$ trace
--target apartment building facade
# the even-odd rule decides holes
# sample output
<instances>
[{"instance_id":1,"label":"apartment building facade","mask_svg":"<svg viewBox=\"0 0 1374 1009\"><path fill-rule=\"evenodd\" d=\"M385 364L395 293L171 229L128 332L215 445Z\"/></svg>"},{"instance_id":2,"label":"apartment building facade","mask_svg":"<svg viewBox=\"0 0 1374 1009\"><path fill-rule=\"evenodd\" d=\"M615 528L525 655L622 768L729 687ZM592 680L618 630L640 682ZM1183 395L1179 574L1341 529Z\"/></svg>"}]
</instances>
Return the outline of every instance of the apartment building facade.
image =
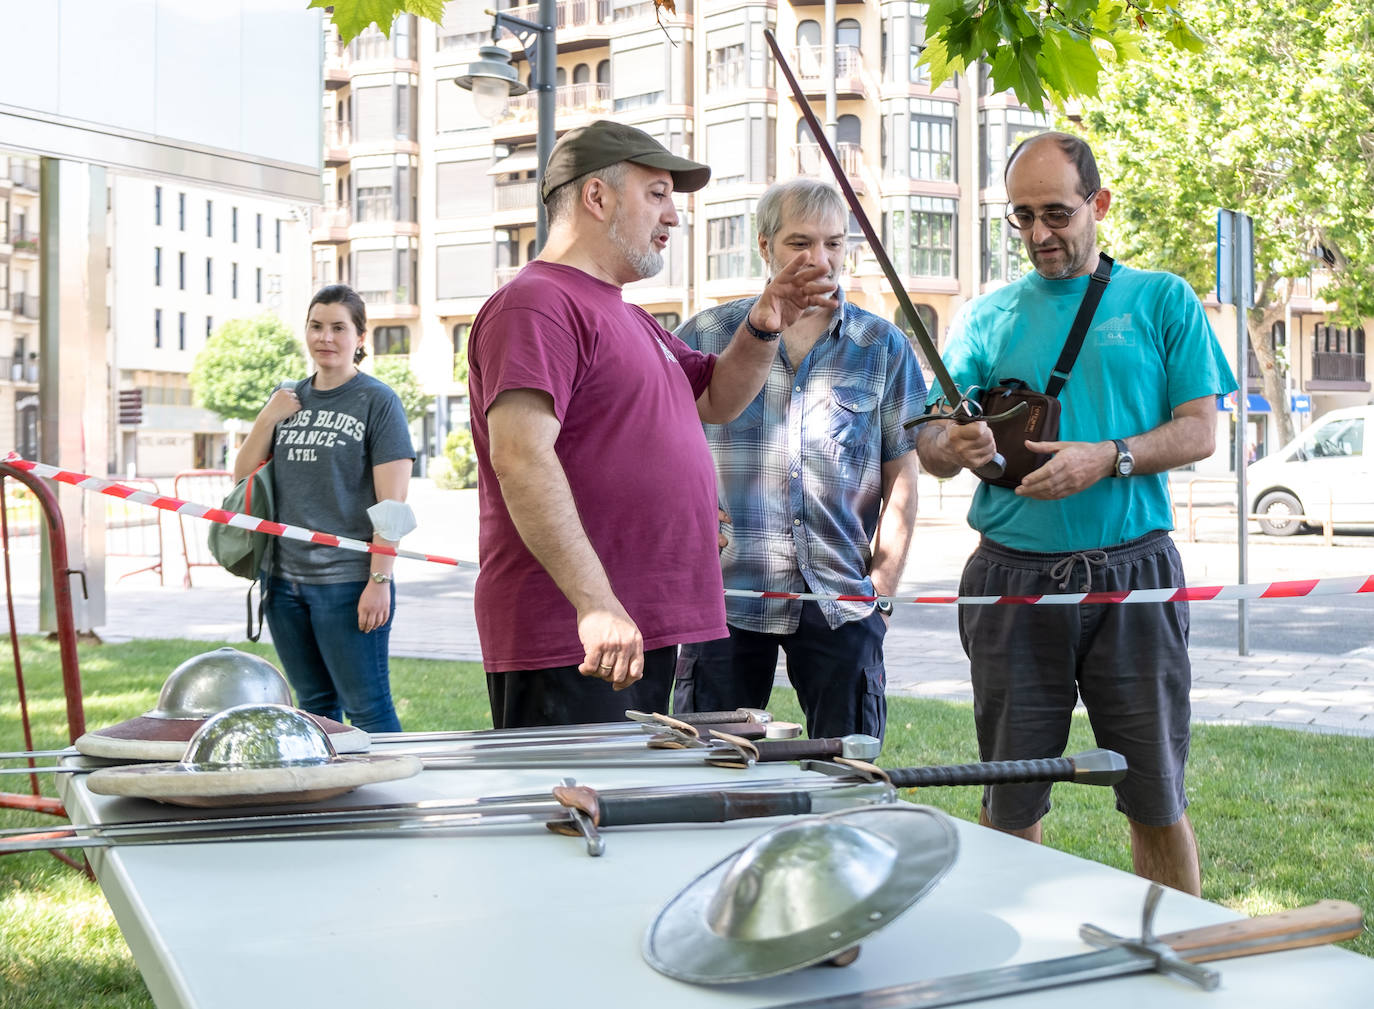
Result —
<instances>
[{"instance_id":1,"label":"apartment building facade","mask_svg":"<svg viewBox=\"0 0 1374 1009\"><path fill-rule=\"evenodd\" d=\"M303 333L303 313L310 296L310 245L306 209L243 194L130 176L110 176L110 312L114 363L112 401L118 401L118 390L140 390L143 414L137 424L119 423L115 416L111 457L117 473L162 477L193 468L222 468L235 424L193 403L189 375L197 354L213 331L226 321L272 312L299 333Z\"/></svg>"},{"instance_id":2,"label":"apartment building facade","mask_svg":"<svg viewBox=\"0 0 1374 1009\"><path fill-rule=\"evenodd\" d=\"M31 459L38 455L39 252L39 167L37 159L0 155L0 443Z\"/></svg>"},{"instance_id":3,"label":"apartment building facade","mask_svg":"<svg viewBox=\"0 0 1374 1009\"><path fill-rule=\"evenodd\" d=\"M704 190L676 197L682 222L660 275L629 286L625 294L671 328L698 309L758 292L764 280L754 232L757 199L774 180L831 174L763 40L764 29L773 29L927 328L941 342L961 304L1029 269L1015 233L1006 223L1002 175L1007 156L1022 137L1045 128L1048 120L989 88L985 73L958 76L934 89L917 61L924 41L926 4L895 0L835 4L832 25L820 0L678 0L676 14L664 15L651 0L562 0L557 5L556 133L606 116L638 126L678 153L711 163L714 177ZM342 48L326 28L323 205L311 216L315 283L351 282L368 301L374 354L405 354L439 405L426 422L425 444L433 452L447 427L465 420L465 387L458 364L472 320L484 300L535 254L536 95L515 97L495 124L480 118L470 95L453 84L492 37L492 18L473 2L449 2L442 24L402 16L388 39L373 30ZM1313 299L1294 325L1295 341L1312 357L1310 372L1294 365L1303 390L1368 397L1361 331L1331 332ZM854 222L845 286L849 300L899 323L897 301ZM529 82L530 66L518 43L501 33L519 75ZM497 7L537 21L536 5ZM1219 410L1218 428L1223 444L1228 418ZM1331 380L1348 383L1337 391L1320 388Z\"/></svg>"}]
</instances>

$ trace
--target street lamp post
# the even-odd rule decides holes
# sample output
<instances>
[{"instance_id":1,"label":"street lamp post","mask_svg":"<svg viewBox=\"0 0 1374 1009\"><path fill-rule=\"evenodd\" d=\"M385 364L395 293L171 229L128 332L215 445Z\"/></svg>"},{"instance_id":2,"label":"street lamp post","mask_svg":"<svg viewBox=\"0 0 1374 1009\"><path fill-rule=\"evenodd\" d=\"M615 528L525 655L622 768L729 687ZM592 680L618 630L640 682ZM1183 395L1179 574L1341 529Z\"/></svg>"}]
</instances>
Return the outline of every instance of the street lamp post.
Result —
<instances>
[{"instance_id":1,"label":"street lamp post","mask_svg":"<svg viewBox=\"0 0 1374 1009\"><path fill-rule=\"evenodd\" d=\"M536 252L543 247L547 233L547 219L542 197L542 185L545 168L555 139L556 19L556 0L538 0L538 24L507 13L490 10L485 12L493 17L493 42L499 37L502 27L514 35L528 58L532 69L531 86L537 92L536 177ZM507 98L524 94L529 90L519 79L504 48L492 45L480 48L478 60L469 65L467 73L454 81L457 86L472 92L479 113L494 123L504 114Z\"/></svg>"}]
</instances>

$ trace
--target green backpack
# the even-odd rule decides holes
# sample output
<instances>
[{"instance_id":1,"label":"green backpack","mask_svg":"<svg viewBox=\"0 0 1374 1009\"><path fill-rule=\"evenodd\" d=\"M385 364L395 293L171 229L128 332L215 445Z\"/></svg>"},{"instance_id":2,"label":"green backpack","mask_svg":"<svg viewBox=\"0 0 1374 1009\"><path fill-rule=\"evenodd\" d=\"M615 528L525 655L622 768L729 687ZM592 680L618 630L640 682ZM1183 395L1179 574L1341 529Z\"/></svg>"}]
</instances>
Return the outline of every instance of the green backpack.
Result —
<instances>
[{"instance_id":1,"label":"green backpack","mask_svg":"<svg viewBox=\"0 0 1374 1009\"><path fill-rule=\"evenodd\" d=\"M211 554L222 567L236 576L256 580L262 567L262 561L274 537L215 521L208 530L208 544ZM270 457L251 473L237 483L223 501L222 509L268 520L275 518L272 485Z\"/></svg>"}]
</instances>

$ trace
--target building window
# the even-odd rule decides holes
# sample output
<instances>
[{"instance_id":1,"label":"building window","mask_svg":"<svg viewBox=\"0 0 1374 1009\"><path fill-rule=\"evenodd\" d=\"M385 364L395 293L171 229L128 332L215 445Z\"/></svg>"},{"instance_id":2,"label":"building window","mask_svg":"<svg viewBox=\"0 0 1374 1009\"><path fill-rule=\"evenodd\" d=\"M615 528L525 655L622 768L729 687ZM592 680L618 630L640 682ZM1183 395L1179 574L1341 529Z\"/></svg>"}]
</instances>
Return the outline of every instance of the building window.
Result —
<instances>
[{"instance_id":1,"label":"building window","mask_svg":"<svg viewBox=\"0 0 1374 1009\"><path fill-rule=\"evenodd\" d=\"M1002 205L984 205L981 212L981 274L984 283L1012 282L1026 274L1030 268L1020 233L1004 219Z\"/></svg>"},{"instance_id":2,"label":"building window","mask_svg":"<svg viewBox=\"0 0 1374 1009\"><path fill-rule=\"evenodd\" d=\"M435 165L436 193L436 216L441 219L453 219L489 214L492 208L494 192L493 177L487 174L489 165L486 160L442 162ZM529 181L521 179L500 185L501 194L520 199L525 206L533 205L537 197L532 177Z\"/></svg>"},{"instance_id":3,"label":"building window","mask_svg":"<svg viewBox=\"0 0 1374 1009\"><path fill-rule=\"evenodd\" d=\"M1363 328L1356 328L1320 324L1314 327L1312 342L1312 379L1326 381L1341 381L1362 382L1366 380L1365 332Z\"/></svg>"},{"instance_id":4,"label":"building window","mask_svg":"<svg viewBox=\"0 0 1374 1009\"><path fill-rule=\"evenodd\" d=\"M1051 128L1048 116L1020 109L992 109L979 112L979 148L982 153L982 162L980 166L980 188L1002 187L1007 159L1012 151L1027 137Z\"/></svg>"},{"instance_id":5,"label":"building window","mask_svg":"<svg viewBox=\"0 0 1374 1009\"><path fill-rule=\"evenodd\" d=\"M213 320L212 316L207 315L205 322L205 335L207 342L210 338L213 330Z\"/></svg>"},{"instance_id":6,"label":"building window","mask_svg":"<svg viewBox=\"0 0 1374 1009\"><path fill-rule=\"evenodd\" d=\"M373 342L374 352L377 356L410 354L408 326L381 326L373 329Z\"/></svg>"},{"instance_id":7,"label":"building window","mask_svg":"<svg viewBox=\"0 0 1374 1009\"><path fill-rule=\"evenodd\" d=\"M919 102L920 112L913 108L910 120L910 149L911 153L910 178L934 181L954 181L956 168L955 161L955 136L953 107L950 103Z\"/></svg>"},{"instance_id":8,"label":"building window","mask_svg":"<svg viewBox=\"0 0 1374 1009\"><path fill-rule=\"evenodd\" d=\"M186 284L186 254L183 252L178 252L178 285L180 290L185 290Z\"/></svg>"},{"instance_id":9,"label":"building window","mask_svg":"<svg viewBox=\"0 0 1374 1009\"><path fill-rule=\"evenodd\" d=\"M154 314L154 347L159 349L162 345L162 309L155 309Z\"/></svg>"},{"instance_id":10,"label":"building window","mask_svg":"<svg viewBox=\"0 0 1374 1009\"><path fill-rule=\"evenodd\" d=\"M256 216L256 248L261 249L262 247L262 225L263 221L262 214L258 213Z\"/></svg>"},{"instance_id":11,"label":"building window","mask_svg":"<svg viewBox=\"0 0 1374 1009\"><path fill-rule=\"evenodd\" d=\"M491 271L491 244L440 245L436 249L436 298L443 299L484 296L494 287ZM518 266L518 250L513 250L509 242L498 244L498 254L504 259L500 265Z\"/></svg>"},{"instance_id":12,"label":"building window","mask_svg":"<svg viewBox=\"0 0 1374 1009\"><path fill-rule=\"evenodd\" d=\"M653 313L655 320L667 331L672 332L676 330L681 323L681 315L676 312L660 312L658 313Z\"/></svg>"},{"instance_id":13,"label":"building window","mask_svg":"<svg viewBox=\"0 0 1374 1009\"><path fill-rule=\"evenodd\" d=\"M237 263L231 263L231 298L238 299L238 283L239 267Z\"/></svg>"},{"instance_id":14,"label":"building window","mask_svg":"<svg viewBox=\"0 0 1374 1009\"><path fill-rule=\"evenodd\" d=\"M178 226L180 231L185 231L185 212L186 198L184 193L178 193Z\"/></svg>"},{"instance_id":15,"label":"building window","mask_svg":"<svg viewBox=\"0 0 1374 1009\"><path fill-rule=\"evenodd\" d=\"M162 247L155 247L154 252L154 282L155 286L161 286L162 280Z\"/></svg>"},{"instance_id":16,"label":"building window","mask_svg":"<svg viewBox=\"0 0 1374 1009\"><path fill-rule=\"evenodd\" d=\"M353 139L358 142L383 142L395 140L414 140L416 135L415 106L415 86L393 82L385 84L353 88Z\"/></svg>"},{"instance_id":17,"label":"building window","mask_svg":"<svg viewBox=\"0 0 1374 1009\"><path fill-rule=\"evenodd\" d=\"M206 237L213 237L213 200L206 199Z\"/></svg>"},{"instance_id":18,"label":"building window","mask_svg":"<svg viewBox=\"0 0 1374 1009\"><path fill-rule=\"evenodd\" d=\"M612 80L617 83L614 94L613 109L619 112L666 102L669 73L667 56L662 42L613 54Z\"/></svg>"},{"instance_id":19,"label":"building window","mask_svg":"<svg viewBox=\"0 0 1374 1009\"><path fill-rule=\"evenodd\" d=\"M749 254L748 214L708 219L707 280L749 277Z\"/></svg>"},{"instance_id":20,"label":"building window","mask_svg":"<svg viewBox=\"0 0 1374 1009\"><path fill-rule=\"evenodd\" d=\"M746 47L742 42L709 50L706 67L707 81L706 88L708 94L717 95L725 91L736 90L748 86Z\"/></svg>"},{"instance_id":21,"label":"building window","mask_svg":"<svg viewBox=\"0 0 1374 1009\"><path fill-rule=\"evenodd\" d=\"M205 273L206 295L213 294L213 268L212 264L213 262L211 257L207 257L205 264Z\"/></svg>"},{"instance_id":22,"label":"building window","mask_svg":"<svg viewBox=\"0 0 1374 1009\"><path fill-rule=\"evenodd\" d=\"M452 336L453 352L456 359L464 353L471 327L471 323L467 322L455 324L452 329Z\"/></svg>"},{"instance_id":23,"label":"building window","mask_svg":"<svg viewBox=\"0 0 1374 1009\"><path fill-rule=\"evenodd\" d=\"M908 318L904 309L898 306L893 317L894 324L905 333L922 366L928 368L927 357L915 333L915 327ZM938 344L937 328L938 324L938 315L932 306L924 303L914 303L914 307L919 321L932 342Z\"/></svg>"},{"instance_id":24,"label":"building window","mask_svg":"<svg viewBox=\"0 0 1374 1009\"><path fill-rule=\"evenodd\" d=\"M262 270L259 266L255 271L255 301L260 304L262 301Z\"/></svg>"},{"instance_id":25,"label":"building window","mask_svg":"<svg viewBox=\"0 0 1374 1009\"><path fill-rule=\"evenodd\" d=\"M182 350L186 349L186 312L178 312L178 349Z\"/></svg>"},{"instance_id":26,"label":"building window","mask_svg":"<svg viewBox=\"0 0 1374 1009\"><path fill-rule=\"evenodd\" d=\"M238 207L231 207L231 241L237 244L239 235L238 226Z\"/></svg>"},{"instance_id":27,"label":"building window","mask_svg":"<svg viewBox=\"0 0 1374 1009\"><path fill-rule=\"evenodd\" d=\"M162 223L162 186L155 186L154 199L154 224L160 226Z\"/></svg>"},{"instance_id":28,"label":"building window","mask_svg":"<svg viewBox=\"0 0 1374 1009\"><path fill-rule=\"evenodd\" d=\"M282 223L281 219L277 219L275 223L275 252L279 254L282 252Z\"/></svg>"},{"instance_id":29,"label":"building window","mask_svg":"<svg viewBox=\"0 0 1374 1009\"><path fill-rule=\"evenodd\" d=\"M910 197L897 201L885 201L890 209L884 215L884 230L888 233L887 246L894 250L894 266L903 276L956 277L956 251L957 200L929 197Z\"/></svg>"}]
</instances>

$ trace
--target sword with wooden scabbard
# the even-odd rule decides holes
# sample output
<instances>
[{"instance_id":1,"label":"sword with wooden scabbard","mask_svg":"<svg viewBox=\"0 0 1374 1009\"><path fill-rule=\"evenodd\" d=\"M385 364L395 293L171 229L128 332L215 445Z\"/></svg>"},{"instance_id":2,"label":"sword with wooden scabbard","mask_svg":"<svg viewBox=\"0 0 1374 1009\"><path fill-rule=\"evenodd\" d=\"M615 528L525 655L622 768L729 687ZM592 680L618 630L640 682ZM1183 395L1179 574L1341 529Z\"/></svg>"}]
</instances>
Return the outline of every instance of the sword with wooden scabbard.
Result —
<instances>
[{"instance_id":1,"label":"sword with wooden scabbard","mask_svg":"<svg viewBox=\"0 0 1374 1009\"><path fill-rule=\"evenodd\" d=\"M756 778L724 786L718 782L595 790L566 779L552 792L449 800L434 799L327 810L82 824L36 833L27 828L0 830L0 852L139 845L329 837L379 837L523 822L542 822L555 832L580 834L586 839L589 854L600 855L604 846L599 827L724 822L747 818L818 813L860 805L893 802L900 787L1001 784L1037 781L1066 781L1096 785L1115 784L1125 776L1125 760L1113 751L1097 749L1070 757L881 769L856 760L850 764L807 763L830 774L781 779Z\"/></svg>"},{"instance_id":2,"label":"sword with wooden scabbard","mask_svg":"<svg viewBox=\"0 0 1374 1009\"><path fill-rule=\"evenodd\" d=\"M1143 907L1141 936L1136 939L1123 938L1091 924L1080 927L1083 941L1102 948L1094 952L941 977L858 992L778 1004L774 1009L927 1009L1132 974L1158 972L1191 982L1205 990L1214 990L1221 981L1217 971L1199 965L1203 962L1331 943L1357 937L1363 930L1362 910L1350 902L1330 900L1292 910L1156 936L1153 932L1153 917L1165 888L1152 882Z\"/></svg>"}]
</instances>

